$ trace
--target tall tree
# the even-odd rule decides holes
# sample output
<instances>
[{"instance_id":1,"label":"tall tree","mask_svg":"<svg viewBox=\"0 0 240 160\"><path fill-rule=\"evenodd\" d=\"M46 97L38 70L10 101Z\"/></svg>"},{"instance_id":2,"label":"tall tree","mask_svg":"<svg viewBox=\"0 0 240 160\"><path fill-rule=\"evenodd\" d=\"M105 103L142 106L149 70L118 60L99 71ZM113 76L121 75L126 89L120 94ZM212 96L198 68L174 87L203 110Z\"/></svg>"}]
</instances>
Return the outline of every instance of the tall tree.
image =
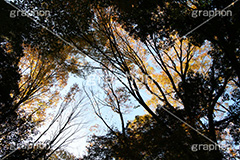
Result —
<instances>
[{"instance_id":1,"label":"tall tree","mask_svg":"<svg viewBox=\"0 0 240 160\"><path fill-rule=\"evenodd\" d=\"M223 123L224 121L218 121L215 116L221 112L225 113L225 120L229 118L228 116L234 117L239 116L239 112L232 114L228 107L224 106L220 109L217 109L222 102L223 95L227 86L231 86L233 82L233 76L231 68L222 70L218 69L219 63L218 59L214 59L213 54L217 49L211 48L209 44L205 43L201 48L194 46L188 39L182 40L174 46L165 51L161 51L165 44L158 40L158 37L148 37L144 43L138 42L130 37L129 38L114 20L114 15L109 8L105 13L104 10L97 10L100 21L96 22L98 26L97 31L108 39L108 43L106 43L106 50L102 50L96 41L87 39L90 45L96 49L99 54L106 57L107 63L99 62L104 66L125 86L128 91L149 113L160 125L162 117L160 117L153 111L152 106L161 106L162 110L171 115L173 119L186 121L184 128L192 139L192 143L207 143L200 137L199 132L210 140L210 143L217 143L220 139L218 134L217 136L218 123ZM141 91L144 87L154 97L148 104L144 99ZM213 160L222 157L221 153L218 149L212 152ZM224 135L224 132L220 132L219 135ZM173 34L171 38L178 36ZM198 130L198 132L192 129L192 127ZM178 118L174 117L176 114ZM226 125L223 130L227 128Z\"/></svg>"},{"instance_id":2,"label":"tall tree","mask_svg":"<svg viewBox=\"0 0 240 160\"><path fill-rule=\"evenodd\" d=\"M1 157L8 155L11 151L8 146L14 143L20 144L27 139L31 141L31 136L36 133L36 127L40 126L41 122L45 120L45 112L46 108L52 107L56 104L59 97L59 88L63 88L66 84L70 72L79 75L83 75L83 71L81 67L79 70L76 66L81 66L82 63L78 61L74 55L72 48L63 45L63 42L58 40L50 33L45 30L42 30L41 26L30 19L21 15L21 14L15 17L11 17L12 12L18 13L17 9L11 5L9 1L0 1L1 7L0 9L2 22L0 26L0 77L0 126L0 139L1 143L0 150ZM21 152L16 152L15 157L22 155L22 158L31 157L31 152L19 151ZM17 5L21 6L22 2L18 2ZM52 87L55 86L55 91ZM73 63L76 65L69 65Z\"/></svg>"},{"instance_id":3,"label":"tall tree","mask_svg":"<svg viewBox=\"0 0 240 160\"><path fill-rule=\"evenodd\" d=\"M236 108L238 103L237 96L238 90L236 89L238 84L235 75L239 76L235 63L229 64L230 58L225 59L224 50L219 43L215 45L210 38L205 38L201 39L201 43L197 37L186 38L186 40L177 41L177 45L170 45L184 33L179 30L174 30L179 26L185 26L180 21L188 16L190 11L194 9L195 2L189 1L162 1L150 3L145 1L129 1L125 3L115 2L104 3L93 1L92 5L86 4L85 7L95 13L93 17L87 19L89 23L87 30L82 30L82 24L78 21L86 15L73 14L70 18L69 14L77 12L74 6L82 3L66 2L59 1L54 3L54 8L63 12L63 15L55 14L51 17L52 22L46 26L56 26L55 32L64 38L80 52L93 60L110 72L126 89L147 112L160 124L162 119L154 110L157 106L172 116L173 120L186 121L185 126L178 127L185 131L192 141L191 143L205 143L205 140L199 138L199 132L207 138L212 143L223 142L222 137L227 136L223 131L228 129L231 121L235 127L238 127L239 116L239 112ZM231 90L235 90L235 94L230 95L236 98L236 104L227 106L222 103L228 99L224 95L227 86ZM153 105L147 102L142 93L142 89L147 90L152 96ZM200 1L201 5L206 6L214 7L217 1L211 1L208 3ZM223 156L221 151L215 150L212 158L218 159ZM207 42L202 43L206 39L211 41L213 47L206 50L202 49L207 46ZM219 116L222 111L224 118L219 121ZM129 37L125 31L128 32L135 37ZM222 7L226 1L217 4ZM218 39L227 32L225 29ZM46 8L50 7L53 8L49 2ZM40 7L45 7L40 4L36 3ZM206 62L200 65L199 61ZM192 127L198 130L198 132L194 131ZM229 136L234 136L233 131ZM200 48L193 46L197 44ZM219 53L222 56L215 56ZM56 16L60 16L55 21ZM61 27L59 22L63 22ZM236 144L239 139L235 139ZM236 39L231 38L232 42ZM81 11L83 9L76 7ZM223 38L228 39L229 36ZM185 146L180 142L181 146ZM206 56L205 60L202 58Z\"/></svg>"}]
</instances>

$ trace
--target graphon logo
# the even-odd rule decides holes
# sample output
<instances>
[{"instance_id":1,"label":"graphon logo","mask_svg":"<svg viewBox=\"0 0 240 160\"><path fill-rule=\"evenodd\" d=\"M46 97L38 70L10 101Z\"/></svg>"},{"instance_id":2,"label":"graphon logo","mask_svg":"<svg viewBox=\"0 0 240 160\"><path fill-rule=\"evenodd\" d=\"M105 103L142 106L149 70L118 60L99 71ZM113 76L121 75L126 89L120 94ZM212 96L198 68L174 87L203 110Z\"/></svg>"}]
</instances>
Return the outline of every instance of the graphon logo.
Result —
<instances>
[{"instance_id":1,"label":"graphon logo","mask_svg":"<svg viewBox=\"0 0 240 160\"><path fill-rule=\"evenodd\" d=\"M100 78L102 77L104 77L104 78L104 82L105 81L112 83L116 78L113 76L105 76L105 78L104 75L105 74L103 74L92 74L88 76L86 80L86 85L89 86L96 86L100 83L102 79ZM145 82L146 84L147 80L147 79L151 79L152 78L148 75L140 74L133 75L126 73L126 75L125 73L126 77L130 77L135 80L138 81ZM150 81L149 84L153 83L154 82Z\"/></svg>"},{"instance_id":2,"label":"graphon logo","mask_svg":"<svg viewBox=\"0 0 240 160\"><path fill-rule=\"evenodd\" d=\"M191 16L194 18L196 18L200 16L208 17L219 16L225 17L228 16L232 16L232 11L230 10L220 10L222 11L218 10L193 10Z\"/></svg>"},{"instance_id":3,"label":"graphon logo","mask_svg":"<svg viewBox=\"0 0 240 160\"><path fill-rule=\"evenodd\" d=\"M46 17L50 16L50 11L48 10L32 10L28 11L22 10L11 10L10 13L10 18L14 18L20 16L24 17L28 17L33 16L33 17L35 16L42 17Z\"/></svg>"},{"instance_id":4,"label":"graphon logo","mask_svg":"<svg viewBox=\"0 0 240 160\"><path fill-rule=\"evenodd\" d=\"M9 149L11 150L22 149L26 150L37 149L48 149L49 147L49 143L47 142L40 142L36 143L30 142L28 143L21 143L23 144L18 143L14 144L10 144Z\"/></svg>"},{"instance_id":5,"label":"graphon logo","mask_svg":"<svg viewBox=\"0 0 240 160\"><path fill-rule=\"evenodd\" d=\"M201 150L207 151L218 150L219 149L219 145L213 144L194 144L191 146L191 150L194 152ZM226 148L230 147L230 145L229 145L225 146L223 147Z\"/></svg>"}]
</instances>

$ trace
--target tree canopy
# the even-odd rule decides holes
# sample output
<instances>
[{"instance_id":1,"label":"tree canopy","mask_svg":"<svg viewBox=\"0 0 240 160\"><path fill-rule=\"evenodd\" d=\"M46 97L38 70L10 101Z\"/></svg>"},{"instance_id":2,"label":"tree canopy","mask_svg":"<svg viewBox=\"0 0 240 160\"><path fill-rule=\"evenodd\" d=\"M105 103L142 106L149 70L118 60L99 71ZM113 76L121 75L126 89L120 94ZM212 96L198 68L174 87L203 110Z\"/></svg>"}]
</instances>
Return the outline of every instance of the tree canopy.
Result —
<instances>
[{"instance_id":1,"label":"tree canopy","mask_svg":"<svg viewBox=\"0 0 240 160\"><path fill-rule=\"evenodd\" d=\"M83 159L239 159L239 126L240 114L239 103L240 87L239 52L240 26L239 21L240 13L239 8L240 2L223 0L195 1L184 0L178 1L130 0L112 1L114 0L95 1L77 0L73 1L63 0L44 1L28 0L20 1L16 0L12 2L6 1L1 2L1 16L2 20L0 34L0 124L1 156L11 158L22 156L23 158L36 159L40 158L47 159L74 159L75 157L62 148L63 144L60 139L61 135L65 135L64 142L68 142L71 136L77 133L78 128L72 133L71 128L75 119L80 116L82 99L76 99L78 94L88 96L88 108L92 108L95 116L99 118L107 128L107 132L102 135L91 135L87 152ZM40 140L43 135L48 133L51 127L59 121L62 122L49 142L49 148L28 150L21 149L9 155L9 145L29 139L47 120L46 109L53 109L60 105L59 110L47 128L34 143ZM100 73L101 82L93 89L84 86L73 85L65 98L60 94L61 90L66 87L70 76L74 75L81 79L86 77L91 73ZM39 16L25 17L21 15L14 18L9 17L9 13L17 7L22 10L46 10L51 13L47 17ZM207 16L198 14L195 18L192 13L199 13L205 11L216 11L231 10L231 16ZM114 115L114 119L118 118L120 127L110 125L107 111ZM138 115L135 109L140 107L146 111L146 115ZM135 113L135 119L127 120L128 110ZM64 111L68 112L67 106L71 108L69 115L64 115ZM213 149L200 147L205 145L216 147ZM97 88L104 94L96 96ZM199 147L194 151L194 145ZM64 134L68 133L69 137Z\"/></svg>"}]
</instances>

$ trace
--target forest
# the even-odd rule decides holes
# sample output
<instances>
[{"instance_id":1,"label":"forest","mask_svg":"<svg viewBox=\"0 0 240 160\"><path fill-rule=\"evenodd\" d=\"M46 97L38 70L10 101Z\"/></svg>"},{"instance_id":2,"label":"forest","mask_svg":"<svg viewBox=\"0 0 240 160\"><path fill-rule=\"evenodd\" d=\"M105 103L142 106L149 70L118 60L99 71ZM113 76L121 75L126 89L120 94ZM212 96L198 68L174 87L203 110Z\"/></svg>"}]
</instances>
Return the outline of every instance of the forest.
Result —
<instances>
[{"instance_id":1,"label":"forest","mask_svg":"<svg viewBox=\"0 0 240 160\"><path fill-rule=\"evenodd\" d=\"M240 160L240 8L240 0L98 0L0 0L0 7L0 160L162 160L226 160Z\"/></svg>"}]
</instances>

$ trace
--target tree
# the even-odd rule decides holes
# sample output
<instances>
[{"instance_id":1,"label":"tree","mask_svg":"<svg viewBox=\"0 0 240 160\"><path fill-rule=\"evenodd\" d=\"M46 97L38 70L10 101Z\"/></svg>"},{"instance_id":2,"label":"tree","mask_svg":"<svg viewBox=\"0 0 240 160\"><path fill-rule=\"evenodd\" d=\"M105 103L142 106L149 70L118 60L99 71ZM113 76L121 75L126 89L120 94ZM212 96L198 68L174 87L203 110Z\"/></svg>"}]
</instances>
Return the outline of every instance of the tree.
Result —
<instances>
[{"instance_id":1,"label":"tree","mask_svg":"<svg viewBox=\"0 0 240 160\"><path fill-rule=\"evenodd\" d=\"M32 129L35 124L32 121L31 116L19 117L16 111L18 108L15 103L19 94L19 88L18 84L20 80L19 68L18 66L20 59L23 55L23 50L22 45L24 37L26 37L26 33L30 31L30 21L25 18L21 19L17 18L14 20L9 17L9 12L15 8L10 6L5 2L1 0L1 10L0 8L2 24L1 22L0 39L1 44L0 51L0 85L1 89L0 94L0 120L1 130L0 128L1 135L0 140L1 138L1 155L4 154L6 145L9 144L9 141L15 141L26 138L28 134L30 129ZM23 124L27 121L27 123L23 126L20 125ZM16 134L11 133L15 130ZM19 130L16 130L17 125Z\"/></svg>"},{"instance_id":2,"label":"tree","mask_svg":"<svg viewBox=\"0 0 240 160\"><path fill-rule=\"evenodd\" d=\"M228 125L232 122L236 128L239 117L239 112L236 108L238 101L236 99L236 104L228 106L223 104L227 96L224 96L225 91L235 89L235 96L237 99L237 84L235 73L237 73L237 68L229 64L230 58L224 59L225 51L218 46L214 45L210 48L205 40L204 45L195 42L199 39L189 38L182 39L175 45L170 45L183 34L180 30L175 30L177 25L184 26L179 21L187 16L194 8L194 2L190 1L156 2L148 6L149 2L141 1L129 1L126 8L122 7L122 3L117 2L116 4L110 1L109 4L92 1L92 5L86 4L86 8L94 12L94 16L86 19L90 22L86 30L81 30L82 24L77 22L83 15L75 14L70 18L68 14L75 13L74 2L58 2L53 6L62 11L66 11L63 16L59 15L58 19L52 24L57 26L56 33L63 36L66 40L80 52L93 60L110 73L124 86L127 91L153 118L160 126L161 122L161 117L154 111L157 106L172 116L173 120L182 122L186 121L185 126L180 126L181 123L176 123L177 129L191 138L191 143L205 143L205 139L203 140L200 135L204 135L212 143L219 143L224 141L225 130L230 128ZM142 92L143 88L150 93L155 104L152 107L144 98ZM216 160L223 156L222 151L216 150L211 152ZM224 113L222 121L218 119L220 113ZM130 37L125 31L129 31L135 37ZM201 64L200 60L207 63L198 66L193 63ZM116 112L119 109L110 103ZM215 1L206 5L212 7ZM60 27L59 22L63 22L64 27ZM207 60L200 59L208 55ZM66 9L60 7L65 5ZM37 2L38 7L42 6ZM180 11L187 11L180 14ZM200 49L195 46L197 43ZM203 52L204 48L209 48ZM199 131L194 131L193 127ZM218 52L221 56L217 57ZM234 136L233 132L229 135ZM66 6L67 3L72 4ZM69 27L72 23L73 27ZM184 146L182 142L180 146Z\"/></svg>"},{"instance_id":3,"label":"tree","mask_svg":"<svg viewBox=\"0 0 240 160\"><path fill-rule=\"evenodd\" d=\"M169 43L172 44L178 41L178 39L171 39L168 33L178 32L180 36L188 36L194 44L199 46L203 44L206 39L211 42L213 47L219 51L215 53L215 57L221 55L223 64L227 67L231 66L235 73L239 78L240 74L238 66L239 66L239 24L238 20L240 15L238 10L240 3L237 1L219 1L215 0L211 1L190 1L186 0L187 1L123 1L119 2L113 1L107 1L109 6L114 6L119 16L119 21L123 26L124 29L129 32L129 34L144 41L149 37L156 36L162 40L167 37ZM217 16L214 18L211 17L201 16L199 12L204 10L213 11L219 11L224 10L225 7L229 7L225 10L231 11L232 15L230 16ZM194 29L201 24L207 21L200 29ZM194 18L193 14L197 14L198 16Z\"/></svg>"},{"instance_id":4,"label":"tree","mask_svg":"<svg viewBox=\"0 0 240 160\"><path fill-rule=\"evenodd\" d=\"M56 113L50 120L45 118L45 122L49 122L43 132L35 131L35 136L31 134L28 134L29 137L26 139L13 139L7 144L3 146L4 155L0 157L3 159L14 159L18 158L25 159L44 159L53 158L57 156L65 156L60 154L60 152L65 152L66 155L68 153L62 149L73 141L83 137L85 135L78 135L86 122L87 121L79 121L82 115L85 108L84 105L84 97L82 97L81 92L75 84L64 98L64 100ZM75 97L78 100L74 100ZM44 136L46 136L44 141Z\"/></svg>"},{"instance_id":5,"label":"tree","mask_svg":"<svg viewBox=\"0 0 240 160\"><path fill-rule=\"evenodd\" d=\"M124 35L124 33L112 18L112 12L107 11L106 13L102 10L98 10L101 20L98 24L97 32L108 38L108 42L106 46L107 51L101 50L100 46L98 47L96 41L88 41L91 46L97 49L97 52L108 59L106 63L99 62L125 86L128 91L149 113L160 125L162 118L152 111L150 106L143 98L139 90L143 87L156 98L152 102L155 106L160 105L166 112L176 114L182 121L186 121L188 125L184 128L192 139L192 143L205 143L205 140L199 137L199 132L211 139L211 143L218 143L219 137L217 134L218 126L216 124L221 121L216 120L215 116L221 112L230 113L224 105L220 110L218 107L227 86L230 86L233 79L231 69L227 70L220 70L216 68L219 64L218 60L209 56L205 61L202 57L215 51L215 49L206 44L200 48L196 48L188 39L180 41L177 45L170 48L166 51L161 51L164 45L156 39L159 37L148 37L144 43L145 47L137 46L140 48L134 47L134 40ZM212 152L213 158L218 158L222 157L221 152L217 150ZM144 61L147 56L153 60L147 63ZM103 17L108 23L102 23ZM198 130L198 132L192 129L189 125ZM141 76L136 76L136 73L140 74ZM224 132L218 134L224 135ZM146 54L147 51L150 55ZM177 114L179 111L181 114Z\"/></svg>"},{"instance_id":6,"label":"tree","mask_svg":"<svg viewBox=\"0 0 240 160\"><path fill-rule=\"evenodd\" d=\"M70 153L64 150L58 150L60 151L56 151L50 158L49 156L49 160L56 160L60 159L71 160L76 160L76 157Z\"/></svg>"},{"instance_id":7,"label":"tree","mask_svg":"<svg viewBox=\"0 0 240 160\"><path fill-rule=\"evenodd\" d=\"M191 148L192 142L191 138L186 133L182 126L179 122L175 122L171 120L172 118L162 112L161 117L165 122L158 124L152 117L148 115L140 116L136 116L135 120L129 123L126 128L127 132L125 138L122 133L117 131L116 130L114 134L110 132L103 136L94 136L89 140L88 153L84 158L85 159L125 159L170 159L174 158L183 159L210 159L214 157L213 153L205 151L192 152L189 148ZM169 127L174 125L174 129ZM205 140L202 138L202 142ZM172 122L167 122L169 120ZM198 137L200 139L203 137Z\"/></svg>"},{"instance_id":8,"label":"tree","mask_svg":"<svg viewBox=\"0 0 240 160\"><path fill-rule=\"evenodd\" d=\"M0 48L0 87L2 88L0 92L0 123L1 127L0 131L1 149L1 157L6 155L10 152L9 147L12 143L21 144L25 140L32 140L31 136L36 133L36 128L40 126L45 119L46 114L45 112L46 108L53 107L57 104L59 91L58 90L65 86L70 72L79 75L83 75L83 70L76 67L76 65L81 66L81 63L74 56L74 52L71 47L64 46L62 42L54 38L54 35L50 34L37 25L30 19L26 17L18 17L13 18L8 15L13 11L17 11L9 2L1 1L1 19L4 23L1 23L0 40L1 45ZM27 152L23 151L16 152L15 157L31 157L31 151ZM20 6L23 3L17 2ZM50 88L54 86L56 90ZM75 63L75 65L70 65L71 63ZM35 150L32 152L40 152Z\"/></svg>"}]
</instances>

